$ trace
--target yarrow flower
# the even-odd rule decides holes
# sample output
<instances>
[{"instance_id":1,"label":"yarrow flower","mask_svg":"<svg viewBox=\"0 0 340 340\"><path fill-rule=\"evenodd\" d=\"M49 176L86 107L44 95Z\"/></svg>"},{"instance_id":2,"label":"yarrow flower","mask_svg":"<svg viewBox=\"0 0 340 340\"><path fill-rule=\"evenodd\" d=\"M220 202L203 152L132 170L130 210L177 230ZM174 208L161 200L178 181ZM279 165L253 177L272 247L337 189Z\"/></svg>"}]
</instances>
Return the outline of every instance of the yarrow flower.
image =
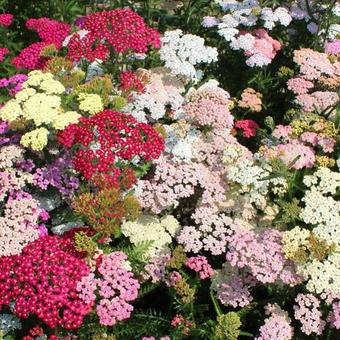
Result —
<instances>
[{"instance_id":1,"label":"yarrow flower","mask_svg":"<svg viewBox=\"0 0 340 340\"><path fill-rule=\"evenodd\" d=\"M61 48L63 41L69 33L71 28L69 24L59 22L55 20L48 18L43 17L38 19L28 19L26 22L26 27L37 32L42 42L46 42L50 44L54 44L57 49Z\"/></svg>"},{"instance_id":2,"label":"yarrow flower","mask_svg":"<svg viewBox=\"0 0 340 340\"><path fill-rule=\"evenodd\" d=\"M292 320L288 317L288 313L284 311L276 304L273 305L269 304L265 307L265 313L270 316L265 320L265 324L259 328L260 333L259 337L254 338L257 340L269 340L274 339L283 340L288 340L293 339L294 331L293 327L290 324Z\"/></svg>"},{"instance_id":3,"label":"yarrow flower","mask_svg":"<svg viewBox=\"0 0 340 340\"><path fill-rule=\"evenodd\" d=\"M77 288L80 297L86 302L95 302L96 298L94 291L98 288L99 301L96 307L97 314L101 325L112 326L118 322L129 318L133 310L133 306L129 302L133 301L137 298L138 290L140 286L138 282L134 277L133 273L128 269L127 256L122 252L114 252L100 257L100 263L97 269L99 274L95 277L92 273L86 276L78 283Z\"/></svg>"},{"instance_id":4,"label":"yarrow flower","mask_svg":"<svg viewBox=\"0 0 340 340\"><path fill-rule=\"evenodd\" d=\"M64 112L61 106L61 100L60 96L65 90L64 86L58 81L56 81L51 73L44 73L40 71L33 71L29 73L27 80L22 85L21 91L17 92L14 98L7 102L0 110L0 118L11 123L19 120L23 120L31 123L36 129L26 133L21 137L21 144L34 150L39 151L43 149L47 144L50 131L46 127L51 127L56 130L62 130L71 123L76 123L80 115L73 111Z\"/></svg>"},{"instance_id":5,"label":"yarrow flower","mask_svg":"<svg viewBox=\"0 0 340 340\"><path fill-rule=\"evenodd\" d=\"M2 62L7 54L9 54L9 52L8 48L4 48L0 47L0 62Z\"/></svg>"},{"instance_id":6,"label":"yarrow flower","mask_svg":"<svg viewBox=\"0 0 340 340\"><path fill-rule=\"evenodd\" d=\"M135 221L129 221L122 224L121 230L123 235L129 238L131 243L137 245L144 242L151 242L145 254L146 257L151 258L169 253L171 252L169 246L172 242L172 238L177 235L180 228L178 221L171 215L166 216L159 220L152 216L142 215Z\"/></svg>"},{"instance_id":7,"label":"yarrow flower","mask_svg":"<svg viewBox=\"0 0 340 340\"><path fill-rule=\"evenodd\" d=\"M229 110L230 101L229 100L229 93L223 93L220 88L208 87L203 86L197 90L193 90L188 97L189 102L184 107L185 113L195 122L200 126L208 126L218 129L232 128L233 123L233 118Z\"/></svg>"},{"instance_id":8,"label":"yarrow flower","mask_svg":"<svg viewBox=\"0 0 340 340\"><path fill-rule=\"evenodd\" d=\"M13 15L8 13L3 13L5 14L0 14L0 26L2 26L7 27L11 25L13 20Z\"/></svg>"},{"instance_id":9,"label":"yarrow flower","mask_svg":"<svg viewBox=\"0 0 340 340\"><path fill-rule=\"evenodd\" d=\"M198 273L201 279L204 279L212 277L214 273L213 269L209 263L208 262L207 258L203 256L195 256L197 257L192 257L188 258L186 262L186 266L191 269Z\"/></svg>"},{"instance_id":10,"label":"yarrow flower","mask_svg":"<svg viewBox=\"0 0 340 340\"><path fill-rule=\"evenodd\" d=\"M252 111L256 112L260 112L262 109L262 95L251 88L247 88L242 92L241 96L241 100L238 101L238 106L242 108L249 109Z\"/></svg>"},{"instance_id":11,"label":"yarrow flower","mask_svg":"<svg viewBox=\"0 0 340 340\"><path fill-rule=\"evenodd\" d=\"M53 45L55 49L60 49L63 41L69 33L70 29L70 25L63 23L47 18L40 18L38 19L28 19L26 23L27 28L31 29L36 31L41 39L41 41L32 44L22 50L19 55L12 59L12 64L18 69L27 69L31 70L38 69L42 69L45 65L49 58L41 56L43 49L49 47L47 46Z\"/></svg>"},{"instance_id":12,"label":"yarrow flower","mask_svg":"<svg viewBox=\"0 0 340 340\"><path fill-rule=\"evenodd\" d=\"M79 104L79 109L83 111L87 112L91 115L93 115L96 113L101 112L104 108L101 97L97 94L80 93L78 96Z\"/></svg>"},{"instance_id":13,"label":"yarrow flower","mask_svg":"<svg viewBox=\"0 0 340 340\"><path fill-rule=\"evenodd\" d=\"M251 120L240 120L235 122L235 128L241 129L244 137L247 138L248 138L252 137L256 135L256 129L260 127L259 126L255 121Z\"/></svg>"},{"instance_id":14,"label":"yarrow flower","mask_svg":"<svg viewBox=\"0 0 340 340\"><path fill-rule=\"evenodd\" d=\"M27 318L30 314L34 314L51 328L61 326L67 329L73 329L78 328L82 324L84 316L90 312L92 304L84 303L77 295L76 287L79 280L89 274L89 269L80 255L75 252L72 242L68 239L62 239L55 236L47 236L35 241L26 246L21 254L8 257L0 257L1 269L1 274L0 285L1 289L0 306L7 306L14 300L14 313L22 318Z\"/></svg>"},{"instance_id":15,"label":"yarrow flower","mask_svg":"<svg viewBox=\"0 0 340 340\"><path fill-rule=\"evenodd\" d=\"M298 294L295 300L297 304L294 307L294 314L295 318L301 322L302 326L301 331L307 335L311 335L313 333L320 335L322 334L326 323L321 319L322 315L319 309L320 303L318 299L311 294Z\"/></svg>"},{"instance_id":16,"label":"yarrow flower","mask_svg":"<svg viewBox=\"0 0 340 340\"><path fill-rule=\"evenodd\" d=\"M158 32L145 24L143 18L130 9L116 9L114 10L98 12L86 16L86 19L82 25L82 28L87 31L85 36L81 37L78 33L74 34L70 39L67 45L68 53L67 57L73 61L78 61L83 58L92 61L97 59L106 60L109 55L109 48L112 48L115 53L133 52L136 53L147 53L149 45L156 48L160 48L160 37ZM97 40L101 43L96 44Z\"/></svg>"},{"instance_id":17,"label":"yarrow flower","mask_svg":"<svg viewBox=\"0 0 340 340\"><path fill-rule=\"evenodd\" d=\"M181 75L186 77L190 80L200 79L201 77L200 71L195 69L195 66L202 63L209 63L217 61L218 53L216 48L208 47L204 45L204 38L190 34L185 34L180 30L178 29L173 31L166 31L162 39L162 46L160 50L160 59L165 62L165 67L169 68L174 75Z\"/></svg>"},{"instance_id":18,"label":"yarrow flower","mask_svg":"<svg viewBox=\"0 0 340 340\"><path fill-rule=\"evenodd\" d=\"M124 160L132 160L136 158L140 161L148 161L158 158L164 147L164 140L151 125L143 123L138 123L132 116L117 112L107 110L96 114L89 118L80 118L78 125L73 124L68 126L65 130L59 133L58 140L61 144L69 148L75 145L82 147L74 153L73 160L75 169L83 174L86 179L90 179L96 174L101 173L110 175L115 169L115 164L119 159Z\"/></svg>"},{"instance_id":19,"label":"yarrow flower","mask_svg":"<svg viewBox=\"0 0 340 340\"><path fill-rule=\"evenodd\" d=\"M22 85L28 78L28 76L24 74L17 74L13 76L12 76L7 79L8 78L1 78L0 81L0 88L6 87L7 89L8 87L8 93L10 96L14 96L17 92L21 91L22 87Z\"/></svg>"},{"instance_id":20,"label":"yarrow flower","mask_svg":"<svg viewBox=\"0 0 340 340\"><path fill-rule=\"evenodd\" d=\"M276 55L281 48L280 42L276 40L269 36L266 30L262 29L257 29L249 33L244 33L239 35L236 39L231 42L231 48L235 50L243 50L246 57L247 57L246 64L251 67L261 67L270 64L272 60Z\"/></svg>"}]
</instances>

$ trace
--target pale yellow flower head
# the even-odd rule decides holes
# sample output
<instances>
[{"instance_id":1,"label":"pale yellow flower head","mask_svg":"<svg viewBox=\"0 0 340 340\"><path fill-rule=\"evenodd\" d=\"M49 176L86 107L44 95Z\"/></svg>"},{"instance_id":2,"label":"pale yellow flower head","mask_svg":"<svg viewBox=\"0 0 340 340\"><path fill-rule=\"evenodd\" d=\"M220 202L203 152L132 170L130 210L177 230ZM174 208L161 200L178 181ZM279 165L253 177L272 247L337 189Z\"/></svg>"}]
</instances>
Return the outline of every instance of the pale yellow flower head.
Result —
<instances>
[{"instance_id":1,"label":"pale yellow flower head","mask_svg":"<svg viewBox=\"0 0 340 340\"><path fill-rule=\"evenodd\" d=\"M20 143L25 147L29 147L36 151L41 151L47 145L48 141L48 137L49 131L45 128L41 127L25 134L21 137L21 139Z\"/></svg>"},{"instance_id":2,"label":"pale yellow flower head","mask_svg":"<svg viewBox=\"0 0 340 340\"><path fill-rule=\"evenodd\" d=\"M85 112L87 112L91 115L103 111L104 107L101 97L97 94L80 93L78 97L80 103L79 104L79 109Z\"/></svg>"}]
</instances>

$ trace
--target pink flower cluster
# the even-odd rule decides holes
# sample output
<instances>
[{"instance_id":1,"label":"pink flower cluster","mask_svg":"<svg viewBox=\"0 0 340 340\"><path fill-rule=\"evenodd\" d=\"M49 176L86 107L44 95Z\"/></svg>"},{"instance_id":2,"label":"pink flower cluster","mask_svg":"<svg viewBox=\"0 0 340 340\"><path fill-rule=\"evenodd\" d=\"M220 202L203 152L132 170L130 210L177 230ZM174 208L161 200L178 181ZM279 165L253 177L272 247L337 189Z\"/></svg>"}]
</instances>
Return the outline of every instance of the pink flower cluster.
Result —
<instances>
[{"instance_id":1,"label":"pink flower cluster","mask_svg":"<svg viewBox=\"0 0 340 340\"><path fill-rule=\"evenodd\" d=\"M315 154L313 150L310 146L307 146L297 139L293 139L285 144L279 144L268 149L263 152L264 157L268 159L277 158L281 159L285 164L294 169L312 168L315 163Z\"/></svg>"},{"instance_id":2,"label":"pink flower cluster","mask_svg":"<svg viewBox=\"0 0 340 340\"><path fill-rule=\"evenodd\" d=\"M74 250L72 241L68 239L64 239L54 236L46 236L35 241L26 246L21 254L7 257L0 257L0 288L1 292L0 301L0 306L8 306L14 301L14 313L21 318L27 318L31 313L35 315L50 327L53 328L60 326L66 329L73 329L77 328L82 324L84 316L90 312L92 305L84 302L79 298L76 289L77 283L81 278L89 273L89 269L83 259Z\"/></svg>"},{"instance_id":3,"label":"pink flower cluster","mask_svg":"<svg viewBox=\"0 0 340 340\"><path fill-rule=\"evenodd\" d=\"M101 262L98 267L98 274L101 278L96 278L92 272L87 276L83 277L77 286L77 290L81 299L86 303L93 303L97 297L94 293L98 288L98 293L100 300L96 309L100 324L107 326L113 326L118 322L129 318L134 307L128 303L136 299L138 294L138 290L140 286L138 281L133 277L133 273L126 268L126 264L127 256L121 252L115 252L101 257Z\"/></svg>"},{"instance_id":4,"label":"pink flower cluster","mask_svg":"<svg viewBox=\"0 0 340 340\"><path fill-rule=\"evenodd\" d=\"M180 244L182 244L187 252L197 253L202 250L208 251L213 255L225 254L228 236L231 232L230 226L233 222L231 218L223 213L219 214L216 208L212 206L204 206L196 209L195 213L192 216L193 220L197 223L198 226L184 226L181 231L177 239Z\"/></svg>"},{"instance_id":5,"label":"pink flower cluster","mask_svg":"<svg viewBox=\"0 0 340 340\"><path fill-rule=\"evenodd\" d=\"M331 86L335 88L339 85L340 69L340 63L331 61L328 54L315 51L310 49L306 48L294 51L294 61L300 66L300 71L298 75L287 82L288 89L296 94L296 101L301 107L304 112L312 112L316 110L320 112L333 106L339 101L339 96L335 90L329 91L327 88L327 84L334 84Z\"/></svg>"},{"instance_id":6,"label":"pink flower cluster","mask_svg":"<svg viewBox=\"0 0 340 340\"><path fill-rule=\"evenodd\" d=\"M284 144L279 144L264 151L264 156L269 159L273 157L277 157L284 161L288 165L295 169L310 168L315 164L315 154L318 150L315 148L320 148L322 152L327 153L333 152L336 144L335 138L330 137L324 134L322 125L318 121L311 126L311 131L302 132L301 134L297 136L293 135L293 130L291 126L277 125L272 134L272 136L280 140Z\"/></svg>"},{"instance_id":7,"label":"pink flower cluster","mask_svg":"<svg viewBox=\"0 0 340 340\"><path fill-rule=\"evenodd\" d=\"M200 126L208 126L212 127L216 129L220 129L231 128L233 124L233 117L228 109L230 102L227 96L218 89L220 88L206 88L204 89L199 89L193 93L190 97L190 102L183 107L186 113L194 122Z\"/></svg>"},{"instance_id":8,"label":"pink flower cluster","mask_svg":"<svg viewBox=\"0 0 340 340\"><path fill-rule=\"evenodd\" d=\"M170 260L170 256L171 255L167 254L166 255L162 255L154 258L150 260L148 264L144 267L144 273L142 273L143 279L147 280L150 279L152 283L158 283L166 279L166 268ZM170 274L170 286L172 282L172 279L176 277L175 276L173 277L172 278Z\"/></svg>"},{"instance_id":9,"label":"pink flower cluster","mask_svg":"<svg viewBox=\"0 0 340 340\"><path fill-rule=\"evenodd\" d=\"M332 309L328 316L328 320L333 328L340 329L340 302L338 301L339 302L334 302L332 306Z\"/></svg>"},{"instance_id":10,"label":"pink flower cluster","mask_svg":"<svg viewBox=\"0 0 340 340\"><path fill-rule=\"evenodd\" d=\"M153 213L158 213L169 207L177 207L181 198L187 198L191 196L195 193L195 187L201 187L203 190L201 201L201 205L212 205L224 199L224 187L221 178L217 177L202 163L186 162L174 162L168 157L163 157L158 160L153 178L149 180L142 180L138 182L137 195L142 207L150 209Z\"/></svg>"},{"instance_id":11,"label":"pink flower cluster","mask_svg":"<svg viewBox=\"0 0 340 340\"><path fill-rule=\"evenodd\" d=\"M39 238L39 231L38 220L42 211L39 207L38 202L32 198L28 193L19 192L13 194L4 206L3 214L0 218L0 256L7 256L19 254L26 245ZM1 172L0 175L0 183L4 180L5 173Z\"/></svg>"},{"instance_id":12,"label":"pink flower cluster","mask_svg":"<svg viewBox=\"0 0 340 340\"><path fill-rule=\"evenodd\" d=\"M314 295L310 294L303 294L299 293L295 300L298 305L294 305L294 313L295 319L299 320L302 324L301 331L307 335L311 335L313 333L320 335L322 334L325 327L326 323L322 318L322 314L320 310L320 302Z\"/></svg>"},{"instance_id":13,"label":"pink flower cluster","mask_svg":"<svg viewBox=\"0 0 340 340\"><path fill-rule=\"evenodd\" d=\"M240 269L245 268L258 281L262 283L273 283L279 279L285 281L288 275L281 275L285 269L293 269L285 258L282 248L281 241L282 235L278 230L270 229L258 234L251 230L242 229L240 230L236 230L229 238L228 250L226 254L226 258L231 265ZM287 284L291 284L291 282L285 282Z\"/></svg>"},{"instance_id":14,"label":"pink flower cluster","mask_svg":"<svg viewBox=\"0 0 340 340\"><path fill-rule=\"evenodd\" d=\"M328 91L316 91L310 94L303 94L299 95L296 97L296 101L301 105L303 111L307 112L311 112L315 110L319 111L320 112L325 110L333 106L339 101L339 97L337 93L336 92Z\"/></svg>"},{"instance_id":15,"label":"pink flower cluster","mask_svg":"<svg viewBox=\"0 0 340 340\"><path fill-rule=\"evenodd\" d=\"M293 327L290 324L290 320L287 315L287 313L282 310L278 305L273 305L269 304L265 307L266 311L266 315L270 315L265 321L264 325L260 327L260 335L254 339L257 340L270 340L274 339L279 340L288 340L293 339L294 331Z\"/></svg>"},{"instance_id":16,"label":"pink flower cluster","mask_svg":"<svg viewBox=\"0 0 340 340\"><path fill-rule=\"evenodd\" d=\"M9 87L8 91L8 95L13 96L22 89L22 84L27 80L28 76L24 74L17 74L13 76L7 79L8 78L4 78L0 79L0 88Z\"/></svg>"},{"instance_id":17,"label":"pink flower cluster","mask_svg":"<svg viewBox=\"0 0 340 340\"><path fill-rule=\"evenodd\" d=\"M274 59L277 53L281 49L281 45L279 41L274 39L268 35L267 31L263 28L259 28L252 31L252 35L256 38L251 49L245 51L245 56L247 57L246 64L251 67L267 65L271 63L272 59Z\"/></svg>"},{"instance_id":18,"label":"pink flower cluster","mask_svg":"<svg viewBox=\"0 0 340 340\"><path fill-rule=\"evenodd\" d=\"M186 266L191 269L197 273L199 273L199 275L202 280L208 278L212 277L214 273L214 271L210 264L208 262L207 258L204 256L196 256L194 257L189 257L186 262Z\"/></svg>"},{"instance_id":19,"label":"pink flower cluster","mask_svg":"<svg viewBox=\"0 0 340 340\"><path fill-rule=\"evenodd\" d=\"M330 55L338 55L340 52L340 40L339 39L329 42L327 42L325 46L325 53L329 54Z\"/></svg>"},{"instance_id":20,"label":"pink flower cluster","mask_svg":"<svg viewBox=\"0 0 340 340\"><path fill-rule=\"evenodd\" d=\"M224 275L222 280L216 285L215 289L217 294L217 298L221 301L222 304L234 307L234 308L239 307L243 307L249 305L253 299L251 295L248 287L249 285L249 281L240 276L235 273L229 274L225 276Z\"/></svg>"},{"instance_id":21,"label":"pink flower cluster","mask_svg":"<svg viewBox=\"0 0 340 340\"><path fill-rule=\"evenodd\" d=\"M41 56L41 53L44 48L50 45L48 42L36 42L21 50L18 56L14 57L11 62L18 69L27 69L29 70L42 69L45 65L48 59L48 58Z\"/></svg>"},{"instance_id":22,"label":"pink flower cluster","mask_svg":"<svg viewBox=\"0 0 340 340\"><path fill-rule=\"evenodd\" d=\"M13 15L8 13L3 13L5 14L0 14L0 26L2 26L7 27L11 25L13 20Z\"/></svg>"},{"instance_id":23,"label":"pink flower cluster","mask_svg":"<svg viewBox=\"0 0 340 340\"><path fill-rule=\"evenodd\" d=\"M312 81L319 78L323 75L330 75L334 74L335 70L336 70L332 63L329 59L327 54L315 51L307 48L302 49L294 51L294 62L299 65L300 69L300 73L304 79Z\"/></svg>"}]
</instances>

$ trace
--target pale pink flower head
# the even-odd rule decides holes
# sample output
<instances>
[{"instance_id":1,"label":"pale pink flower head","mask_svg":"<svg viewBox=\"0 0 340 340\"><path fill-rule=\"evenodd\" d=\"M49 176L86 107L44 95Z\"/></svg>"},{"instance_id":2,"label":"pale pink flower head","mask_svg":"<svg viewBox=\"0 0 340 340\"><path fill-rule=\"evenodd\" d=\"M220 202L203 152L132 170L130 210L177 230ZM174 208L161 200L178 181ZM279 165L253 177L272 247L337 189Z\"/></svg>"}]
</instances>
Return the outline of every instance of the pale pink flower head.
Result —
<instances>
[{"instance_id":1,"label":"pale pink flower head","mask_svg":"<svg viewBox=\"0 0 340 340\"><path fill-rule=\"evenodd\" d=\"M308 91L314 87L314 86L313 82L310 81L300 77L294 77L296 78L292 78L287 81L287 85L288 89L295 93L295 94L299 95L308 93Z\"/></svg>"},{"instance_id":2,"label":"pale pink flower head","mask_svg":"<svg viewBox=\"0 0 340 340\"><path fill-rule=\"evenodd\" d=\"M338 39L330 42L327 42L325 46L325 53L332 55L336 55L340 53L340 40Z\"/></svg>"}]
</instances>

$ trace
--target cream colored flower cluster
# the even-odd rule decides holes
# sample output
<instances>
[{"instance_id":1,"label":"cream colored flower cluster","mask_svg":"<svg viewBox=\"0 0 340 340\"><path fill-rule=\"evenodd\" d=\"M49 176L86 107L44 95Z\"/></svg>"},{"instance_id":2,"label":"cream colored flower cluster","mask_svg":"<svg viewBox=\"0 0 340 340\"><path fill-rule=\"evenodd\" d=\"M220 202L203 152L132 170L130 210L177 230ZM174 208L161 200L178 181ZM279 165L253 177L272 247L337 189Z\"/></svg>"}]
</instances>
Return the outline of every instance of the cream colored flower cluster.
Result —
<instances>
[{"instance_id":1,"label":"cream colored flower cluster","mask_svg":"<svg viewBox=\"0 0 340 340\"><path fill-rule=\"evenodd\" d=\"M300 218L309 226L309 230L297 227L285 232L282 239L285 256L295 262L297 267L297 272L307 280L306 287L311 293L322 294L326 297L340 294L340 203L333 197L337 192L340 186L340 174L327 168L321 167L312 175L308 175L304 177L303 182L308 188L302 200L304 206L300 214Z\"/></svg>"},{"instance_id":2,"label":"cream colored flower cluster","mask_svg":"<svg viewBox=\"0 0 340 340\"><path fill-rule=\"evenodd\" d=\"M180 225L176 218L171 215L166 216L160 219L149 215L143 215L135 221L124 222L121 228L123 235L129 238L131 243L135 245L145 242L151 242L146 254L145 254L147 258L153 258L170 252L169 246L172 242L172 238L176 236L180 228Z\"/></svg>"},{"instance_id":3,"label":"cream colored flower cluster","mask_svg":"<svg viewBox=\"0 0 340 340\"><path fill-rule=\"evenodd\" d=\"M78 96L79 104L79 109L82 111L89 113L90 115L94 115L96 113L103 111L104 107L101 97L97 94L80 93Z\"/></svg>"},{"instance_id":4,"label":"cream colored flower cluster","mask_svg":"<svg viewBox=\"0 0 340 340\"><path fill-rule=\"evenodd\" d=\"M65 91L64 86L58 81L54 79L52 73L45 73L37 70L29 73L27 81L23 85L21 91L16 94L14 98L6 103L0 111L0 118L10 123L17 121L21 122L26 126L33 124L35 128L22 136L21 143L23 146L32 148L33 150L40 151L47 145L49 133L53 130L62 130L70 124L77 123L80 116L76 111L64 111L61 105L62 103L61 96Z\"/></svg>"}]
</instances>

